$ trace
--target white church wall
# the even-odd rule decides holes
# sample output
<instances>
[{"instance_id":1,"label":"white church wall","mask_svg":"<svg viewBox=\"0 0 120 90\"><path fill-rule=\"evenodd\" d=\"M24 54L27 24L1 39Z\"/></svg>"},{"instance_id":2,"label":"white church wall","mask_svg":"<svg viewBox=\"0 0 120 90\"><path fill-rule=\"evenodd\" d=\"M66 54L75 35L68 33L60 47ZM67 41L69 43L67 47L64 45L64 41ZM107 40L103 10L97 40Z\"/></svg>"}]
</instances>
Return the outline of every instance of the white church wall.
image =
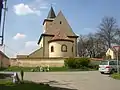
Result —
<instances>
[{"instance_id":1,"label":"white church wall","mask_svg":"<svg viewBox=\"0 0 120 90\"><path fill-rule=\"evenodd\" d=\"M74 53L73 55L72 49L73 43L69 41L57 41L49 43L49 57L73 57ZM67 47L67 52L63 52L61 51L61 47L62 45L66 45ZM53 45L54 49L54 52L51 52L51 48Z\"/></svg>"},{"instance_id":2,"label":"white church wall","mask_svg":"<svg viewBox=\"0 0 120 90\"><path fill-rule=\"evenodd\" d=\"M39 44L40 48L43 47L43 36Z\"/></svg>"}]
</instances>

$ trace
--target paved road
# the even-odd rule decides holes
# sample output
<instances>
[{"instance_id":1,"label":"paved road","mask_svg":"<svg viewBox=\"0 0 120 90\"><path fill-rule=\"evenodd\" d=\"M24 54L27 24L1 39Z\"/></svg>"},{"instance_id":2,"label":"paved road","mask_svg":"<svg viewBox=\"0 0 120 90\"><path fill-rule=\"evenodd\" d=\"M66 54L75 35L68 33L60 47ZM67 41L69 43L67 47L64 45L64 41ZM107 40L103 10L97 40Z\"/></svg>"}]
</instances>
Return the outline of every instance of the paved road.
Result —
<instances>
[{"instance_id":1,"label":"paved road","mask_svg":"<svg viewBox=\"0 0 120 90\"><path fill-rule=\"evenodd\" d=\"M52 86L63 87L79 90L120 90L120 80L115 80L109 77L109 75L103 75L96 71L85 71L81 72L27 72L25 73L25 77L23 77L27 80L31 80L37 82L41 82L48 83Z\"/></svg>"}]
</instances>

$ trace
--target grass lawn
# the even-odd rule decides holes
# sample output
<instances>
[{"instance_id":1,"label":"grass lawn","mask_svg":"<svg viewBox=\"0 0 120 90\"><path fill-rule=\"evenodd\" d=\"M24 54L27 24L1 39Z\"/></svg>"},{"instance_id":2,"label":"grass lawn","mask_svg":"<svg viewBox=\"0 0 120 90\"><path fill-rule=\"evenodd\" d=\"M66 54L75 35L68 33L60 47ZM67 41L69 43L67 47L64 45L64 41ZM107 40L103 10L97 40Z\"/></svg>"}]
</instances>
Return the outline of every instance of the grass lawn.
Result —
<instances>
[{"instance_id":1,"label":"grass lawn","mask_svg":"<svg viewBox=\"0 0 120 90\"><path fill-rule=\"evenodd\" d=\"M44 85L46 84L35 83L33 82L29 82L27 81L22 84L13 84L12 82L6 81L1 81L0 79L0 90L71 90L73 89L69 89L56 87L49 86L48 84Z\"/></svg>"},{"instance_id":2,"label":"grass lawn","mask_svg":"<svg viewBox=\"0 0 120 90\"><path fill-rule=\"evenodd\" d=\"M59 71L57 72L62 71L92 71L96 69L91 69L87 68L83 69L70 69L66 67L50 67L50 71L48 72L55 72ZM39 72L38 68L39 69L40 68L32 67L10 67L6 69L3 70L6 71L18 71L19 72L22 68L24 71L25 72L33 72L31 70L34 69L35 71L34 72Z\"/></svg>"},{"instance_id":3,"label":"grass lawn","mask_svg":"<svg viewBox=\"0 0 120 90\"><path fill-rule=\"evenodd\" d=\"M112 78L120 80L120 74L116 73L115 73L111 75Z\"/></svg>"}]
</instances>

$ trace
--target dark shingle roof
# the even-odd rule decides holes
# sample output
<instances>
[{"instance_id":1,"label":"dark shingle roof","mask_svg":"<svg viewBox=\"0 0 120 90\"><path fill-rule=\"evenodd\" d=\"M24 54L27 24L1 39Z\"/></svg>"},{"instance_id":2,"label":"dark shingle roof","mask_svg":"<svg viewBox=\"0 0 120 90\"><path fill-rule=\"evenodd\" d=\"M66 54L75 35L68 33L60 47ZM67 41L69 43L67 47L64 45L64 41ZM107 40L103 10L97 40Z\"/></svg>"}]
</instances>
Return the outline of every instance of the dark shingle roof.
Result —
<instances>
[{"instance_id":1,"label":"dark shingle roof","mask_svg":"<svg viewBox=\"0 0 120 90\"><path fill-rule=\"evenodd\" d=\"M56 17L55 13L53 9L53 8L52 6L47 17L47 19L52 19Z\"/></svg>"}]
</instances>

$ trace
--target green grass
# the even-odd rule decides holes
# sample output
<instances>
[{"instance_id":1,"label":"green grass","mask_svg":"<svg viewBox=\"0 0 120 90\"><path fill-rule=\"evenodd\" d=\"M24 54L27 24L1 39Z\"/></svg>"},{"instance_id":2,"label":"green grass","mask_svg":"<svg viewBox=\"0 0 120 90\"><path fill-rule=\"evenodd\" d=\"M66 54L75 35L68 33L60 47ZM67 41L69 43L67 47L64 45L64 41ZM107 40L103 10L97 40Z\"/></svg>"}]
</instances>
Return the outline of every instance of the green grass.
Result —
<instances>
[{"instance_id":1,"label":"green grass","mask_svg":"<svg viewBox=\"0 0 120 90\"><path fill-rule=\"evenodd\" d=\"M67 71L92 71L96 69L85 68L83 69L70 69L66 67L50 67L50 71L48 72L54 72ZM39 70L35 67L10 67L6 69L3 70L6 71L14 71L12 72L16 71L14 72L20 72L21 70L21 69L25 71L23 72L33 72L31 70L34 69L35 71L34 72L39 72Z\"/></svg>"},{"instance_id":2,"label":"green grass","mask_svg":"<svg viewBox=\"0 0 120 90\"><path fill-rule=\"evenodd\" d=\"M71 90L73 89L61 88L57 87L53 87L49 86L49 84L36 83L28 81L24 81L24 83L20 84L22 83L16 84L11 83L13 82L5 81L1 81L0 79L0 87L1 89L0 90L2 89L3 90Z\"/></svg>"},{"instance_id":3,"label":"green grass","mask_svg":"<svg viewBox=\"0 0 120 90\"><path fill-rule=\"evenodd\" d=\"M19 67L15 66L17 67L10 67L6 69L3 70L6 71L20 71L22 69L27 72L30 72L32 68L33 69L36 67Z\"/></svg>"},{"instance_id":4,"label":"green grass","mask_svg":"<svg viewBox=\"0 0 120 90\"><path fill-rule=\"evenodd\" d=\"M120 74L116 73L115 73L111 75L112 78L120 80Z\"/></svg>"}]
</instances>

